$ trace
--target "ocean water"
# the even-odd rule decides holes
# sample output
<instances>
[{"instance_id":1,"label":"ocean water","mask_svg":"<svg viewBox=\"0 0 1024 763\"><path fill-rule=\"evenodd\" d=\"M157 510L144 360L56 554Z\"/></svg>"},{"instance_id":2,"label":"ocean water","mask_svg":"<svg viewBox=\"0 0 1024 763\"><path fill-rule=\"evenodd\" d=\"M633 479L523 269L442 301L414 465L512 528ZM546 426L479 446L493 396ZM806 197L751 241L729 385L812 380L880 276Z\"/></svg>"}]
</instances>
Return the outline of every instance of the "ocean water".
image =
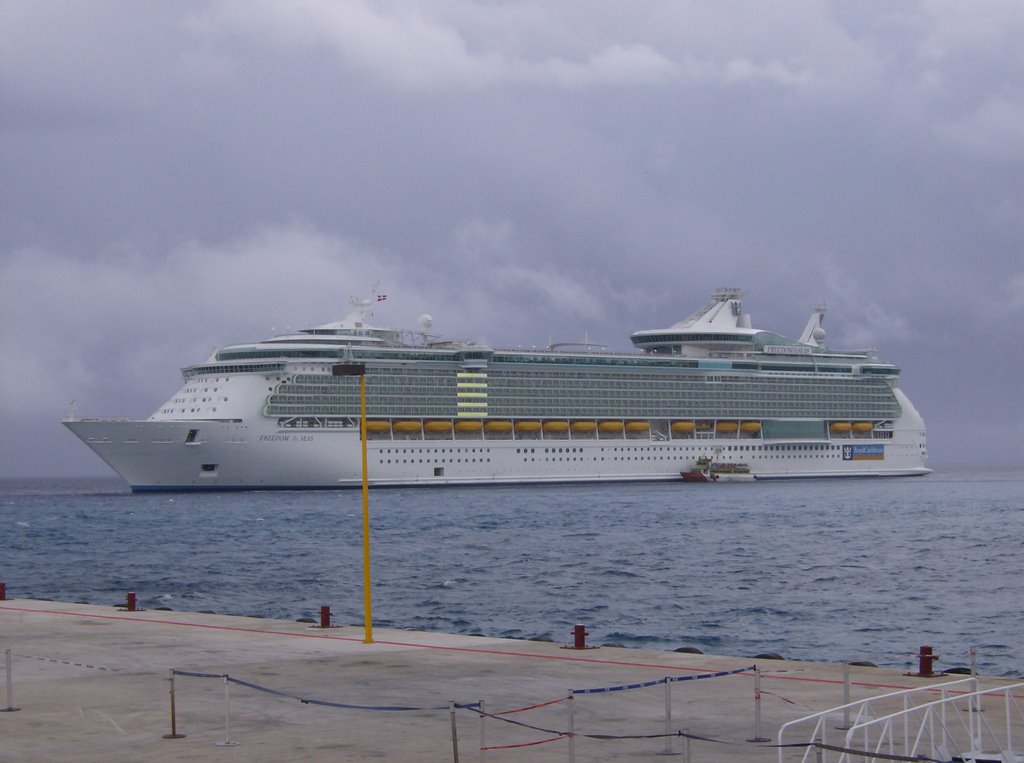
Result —
<instances>
[{"instance_id":1,"label":"ocean water","mask_svg":"<svg viewBox=\"0 0 1024 763\"><path fill-rule=\"evenodd\" d=\"M370 491L373 623L380 626L571 642L574 623L586 624L590 642L669 650L688 645L709 653L748 656L774 651L786 658L830 662L865 660L892 667L910 667L919 646L933 645L941 668L969 665L969 649L976 646L979 671L991 675L1024 675L1024 470L945 469L923 478L737 483L402 489ZM318 616L320 605L330 605L335 624L363 622L362 499L360 491L133 494L118 480L0 480L0 581L6 582L9 596L116 605L135 590L140 606L293 619Z\"/></svg>"}]
</instances>

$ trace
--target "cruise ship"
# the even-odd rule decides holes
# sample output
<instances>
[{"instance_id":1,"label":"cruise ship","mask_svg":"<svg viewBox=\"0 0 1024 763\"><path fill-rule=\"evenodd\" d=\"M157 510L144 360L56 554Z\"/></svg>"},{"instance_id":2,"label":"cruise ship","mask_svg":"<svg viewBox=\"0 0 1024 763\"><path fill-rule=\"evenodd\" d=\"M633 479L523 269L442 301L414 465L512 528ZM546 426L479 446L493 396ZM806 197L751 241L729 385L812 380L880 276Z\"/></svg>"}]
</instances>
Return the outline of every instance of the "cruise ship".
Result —
<instances>
[{"instance_id":1,"label":"cruise ship","mask_svg":"<svg viewBox=\"0 0 1024 763\"><path fill-rule=\"evenodd\" d=\"M631 336L633 352L612 352L581 345L553 345L545 349L498 349L468 341L442 340L432 334L428 315L415 331L374 327L365 320L384 295L352 300L351 312L341 321L215 351L206 362L182 368L183 386L147 420L77 418L72 411L63 423L137 491L324 489L362 486L364 421L367 480L371 486L466 485L676 480L705 460L742 463L756 479L907 476L928 474L925 422L899 386L900 368L880 361L873 350L834 350L824 346L823 307L816 307L798 340L752 327L739 289L718 289L700 311L668 328L638 331Z\"/></svg>"}]
</instances>

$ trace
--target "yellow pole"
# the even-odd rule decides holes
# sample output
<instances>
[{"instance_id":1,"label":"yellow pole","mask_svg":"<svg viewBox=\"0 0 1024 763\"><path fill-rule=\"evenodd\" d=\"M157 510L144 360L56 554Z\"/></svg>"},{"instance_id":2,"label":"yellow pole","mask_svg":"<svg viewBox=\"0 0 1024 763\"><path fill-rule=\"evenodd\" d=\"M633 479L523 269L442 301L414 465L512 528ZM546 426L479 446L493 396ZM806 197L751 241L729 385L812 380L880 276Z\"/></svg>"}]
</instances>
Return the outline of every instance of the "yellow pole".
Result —
<instances>
[{"instance_id":1,"label":"yellow pole","mask_svg":"<svg viewBox=\"0 0 1024 763\"><path fill-rule=\"evenodd\" d=\"M362 469L363 525L364 586L364 626L365 632L364 643L373 643L372 628L371 581L370 548L370 536L368 494L367 461L367 433L365 383L365 371L360 377L361 431Z\"/></svg>"}]
</instances>

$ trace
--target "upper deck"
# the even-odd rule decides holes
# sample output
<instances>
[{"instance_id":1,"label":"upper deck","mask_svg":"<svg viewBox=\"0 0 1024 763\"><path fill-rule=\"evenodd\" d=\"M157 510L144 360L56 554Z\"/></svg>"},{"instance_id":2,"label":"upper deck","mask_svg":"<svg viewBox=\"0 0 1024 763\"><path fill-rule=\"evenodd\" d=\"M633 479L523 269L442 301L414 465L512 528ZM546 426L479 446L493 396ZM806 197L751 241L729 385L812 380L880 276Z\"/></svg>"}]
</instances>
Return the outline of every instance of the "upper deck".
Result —
<instances>
[{"instance_id":1,"label":"upper deck","mask_svg":"<svg viewBox=\"0 0 1024 763\"><path fill-rule=\"evenodd\" d=\"M823 306L815 309L799 340L751 327L750 316L742 312L740 289L720 289L692 316L668 328L638 331L630 337L638 352L620 352L552 346L545 349L496 349L469 341L440 339L428 333L433 319L422 315L419 330L381 328L366 324L365 317L374 299L353 299L350 313L339 321L254 343L232 345L219 350L204 364L183 368L185 378L216 371L264 370L269 362L309 361L325 363L345 361L444 363L479 367L491 364L517 364L601 368L715 369L745 372L898 375L899 368L879 362L872 350L834 350L824 347Z\"/></svg>"}]
</instances>

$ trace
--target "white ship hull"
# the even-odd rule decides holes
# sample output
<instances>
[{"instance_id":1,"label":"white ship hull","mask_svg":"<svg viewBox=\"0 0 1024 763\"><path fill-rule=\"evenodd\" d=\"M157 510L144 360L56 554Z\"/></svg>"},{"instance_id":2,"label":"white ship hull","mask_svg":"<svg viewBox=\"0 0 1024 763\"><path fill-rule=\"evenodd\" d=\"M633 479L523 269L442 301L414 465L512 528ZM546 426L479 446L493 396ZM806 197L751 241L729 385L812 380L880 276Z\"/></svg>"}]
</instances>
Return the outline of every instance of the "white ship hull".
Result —
<instances>
[{"instance_id":1,"label":"white ship hull","mask_svg":"<svg viewBox=\"0 0 1024 763\"><path fill-rule=\"evenodd\" d=\"M926 474L918 430L897 428L890 440L776 441L769 443L731 438L685 439L654 441L648 437L612 439L495 439L451 437L440 439L369 439L367 447L368 481L371 486L510 484L621 481L681 481L680 472L691 467L702 456L721 454L743 458L757 479L907 476ZM198 421L167 422L95 420L69 420L64 423L137 491L315 489L358 487L362 482L360 437L357 429L301 430L278 428L270 419L261 419L250 424ZM869 458L854 458L843 448L855 445L869 450ZM193 443L185 443L190 429L199 429L200 436Z\"/></svg>"}]
</instances>

